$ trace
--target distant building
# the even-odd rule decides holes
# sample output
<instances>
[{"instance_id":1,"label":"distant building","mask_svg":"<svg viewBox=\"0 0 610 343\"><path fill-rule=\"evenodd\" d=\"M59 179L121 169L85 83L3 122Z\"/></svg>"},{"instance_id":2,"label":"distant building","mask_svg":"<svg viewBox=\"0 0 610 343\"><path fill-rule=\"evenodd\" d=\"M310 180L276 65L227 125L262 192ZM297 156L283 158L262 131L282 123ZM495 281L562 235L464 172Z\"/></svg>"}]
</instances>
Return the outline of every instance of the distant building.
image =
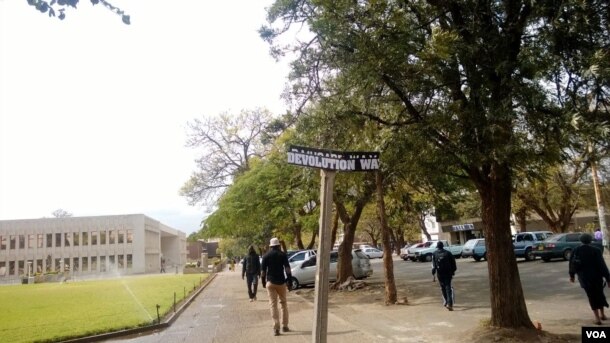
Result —
<instances>
[{"instance_id":1,"label":"distant building","mask_svg":"<svg viewBox=\"0 0 610 343\"><path fill-rule=\"evenodd\" d=\"M16 279L28 274L28 264L32 274L60 271L68 271L75 276L110 276L130 274L155 273L160 272L162 260L168 273L177 267L181 271L186 261L186 234L142 214L124 215L7 220L0 220L0 281Z\"/></svg>"}]
</instances>

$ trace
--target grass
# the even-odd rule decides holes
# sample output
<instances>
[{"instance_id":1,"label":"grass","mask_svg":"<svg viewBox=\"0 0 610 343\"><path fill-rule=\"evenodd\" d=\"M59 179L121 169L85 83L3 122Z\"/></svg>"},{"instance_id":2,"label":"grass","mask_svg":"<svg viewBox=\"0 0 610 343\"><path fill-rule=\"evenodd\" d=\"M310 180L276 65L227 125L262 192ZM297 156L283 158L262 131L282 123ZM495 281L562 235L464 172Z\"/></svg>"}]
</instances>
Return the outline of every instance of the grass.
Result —
<instances>
[{"instance_id":1,"label":"grass","mask_svg":"<svg viewBox=\"0 0 610 343\"><path fill-rule=\"evenodd\" d=\"M202 279L207 278L207 274L163 274L159 275L133 276L118 279L25 285L0 286L0 342L53 342L83 336L147 325L157 320L157 311L156 304L160 305L159 313L161 317L173 310L174 292L177 303L197 287Z\"/></svg>"}]
</instances>

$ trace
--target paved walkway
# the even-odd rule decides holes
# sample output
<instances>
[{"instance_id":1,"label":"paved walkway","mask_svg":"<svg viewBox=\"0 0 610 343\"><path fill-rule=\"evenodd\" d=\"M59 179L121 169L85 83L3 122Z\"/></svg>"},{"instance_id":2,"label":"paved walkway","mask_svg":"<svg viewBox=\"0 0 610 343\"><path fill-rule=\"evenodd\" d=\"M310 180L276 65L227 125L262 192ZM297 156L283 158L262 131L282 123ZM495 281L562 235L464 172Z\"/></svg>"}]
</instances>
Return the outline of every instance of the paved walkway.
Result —
<instances>
[{"instance_id":1,"label":"paved walkway","mask_svg":"<svg viewBox=\"0 0 610 343\"><path fill-rule=\"evenodd\" d=\"M410 281L407 294L411 302L407 305L383 306L383 284L363 291L332 293L329 302L328 328L327 343L413 342L462 342L465 335L478 327L482 320L490 317L489 306L457 303L453 312L446 311L439 303L439 292L437 284ZM169 328L162 331L137 337L111 340L134 343L167 343L180 342L207 343L312 342L313 316L313 288L289 292L288 299L291 331L274 338L266 290L260 287L257 302L249 302L245 285L239 269L235 272L227 271L220 272L214 279ZM585 298L579 297L573 302L547 303L527 301L531 319L544 318L543 329L555 333L580 333L580 326L589 324L590 311L584 306Z\"/></svg>"}]
</instances>

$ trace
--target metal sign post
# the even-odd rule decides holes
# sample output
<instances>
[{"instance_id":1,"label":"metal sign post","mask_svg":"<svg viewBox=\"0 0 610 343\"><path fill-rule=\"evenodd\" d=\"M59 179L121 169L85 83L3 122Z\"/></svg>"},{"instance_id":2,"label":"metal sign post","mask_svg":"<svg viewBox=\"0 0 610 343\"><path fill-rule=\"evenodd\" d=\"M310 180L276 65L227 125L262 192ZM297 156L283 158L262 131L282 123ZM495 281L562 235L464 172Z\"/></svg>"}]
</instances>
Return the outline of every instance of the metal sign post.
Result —
<instances>
[{"instance_id":1,"label":"metal sign post","mask_svg":"<svg viewBox=\"0 0 610 343\"><path fill-rule=\"evenodd\" d=\"M379 169L379 152L343 152L296 146L290 146L287 155L288 164L317 168L321 169L321 205L319 225L319 243L317 251L314 314L312 343L326 343L328 320L328 303L331 242L331 222L333 203L333 190L336 171L373 171Z\"/></svg>"}]
</instances>

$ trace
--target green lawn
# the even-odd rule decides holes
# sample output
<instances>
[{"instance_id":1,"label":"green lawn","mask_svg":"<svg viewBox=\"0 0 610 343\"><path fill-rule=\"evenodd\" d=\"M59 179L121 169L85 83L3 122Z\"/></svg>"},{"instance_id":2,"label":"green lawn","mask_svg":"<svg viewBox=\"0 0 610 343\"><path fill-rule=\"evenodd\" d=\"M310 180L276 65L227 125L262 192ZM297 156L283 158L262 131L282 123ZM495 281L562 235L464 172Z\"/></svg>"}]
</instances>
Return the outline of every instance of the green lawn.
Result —
<instances>
[{"instance_id":1,"label":"green lawn","mask_svg":"<svg viewBox=\"0 0 610 343\"><path fill-rule=\"evenodd\" d=\"M23 285L0 286L0 342L58 341L62 339L141 326L150 324L157 319L156 305L159 304L161 316L172 311L175 291L177 302L183 299L185 291L187 295L206 278L207 274L163 274L159 275L132 276L119 279Z\"/></svg>"}]
</instances>

